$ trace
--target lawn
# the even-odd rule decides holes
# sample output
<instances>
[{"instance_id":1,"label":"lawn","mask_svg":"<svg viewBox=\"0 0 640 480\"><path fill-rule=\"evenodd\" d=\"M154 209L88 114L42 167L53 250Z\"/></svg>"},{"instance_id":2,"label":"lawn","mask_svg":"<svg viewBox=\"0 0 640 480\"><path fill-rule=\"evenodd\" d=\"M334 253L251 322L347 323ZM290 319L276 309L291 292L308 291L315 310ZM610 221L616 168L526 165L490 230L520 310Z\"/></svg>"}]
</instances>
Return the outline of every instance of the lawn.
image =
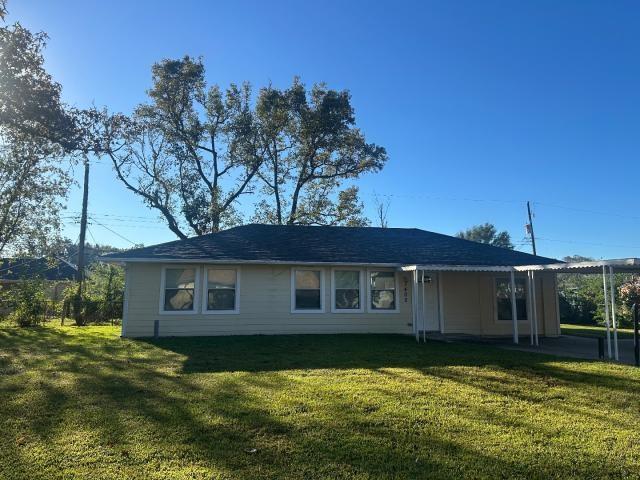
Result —
<instances>
[{"instance_id":1,"label":"lawn","mask_svg":"<svg viewBox=\"0 0 640 480\"><path fill-rule=\"evenodd\" d=\"M121 340L113 327L48 327L36 329L0 328L0 479L112 478L183 479L394 478L640 478L640 369L607 363L575 361L481 345L430 343L422 346L403 336L313 336L164 339L157 341Z\"/></svg>"},{"instance_id":2,"label":"lawn","mask_svg":"<svg viewBox=\"0 0 640 480\"><path fill-rule=\"evenodd\" d=\"M588 325L570 324L561 324L561 330L562 334L567 335L594 337L606 337L606 331L605 327ZM633 329L624 329L618 328L618 338L623 339L633 339ZM610 329L612 337L613 335L613 330Z\"/></svg>"}]
</instances>

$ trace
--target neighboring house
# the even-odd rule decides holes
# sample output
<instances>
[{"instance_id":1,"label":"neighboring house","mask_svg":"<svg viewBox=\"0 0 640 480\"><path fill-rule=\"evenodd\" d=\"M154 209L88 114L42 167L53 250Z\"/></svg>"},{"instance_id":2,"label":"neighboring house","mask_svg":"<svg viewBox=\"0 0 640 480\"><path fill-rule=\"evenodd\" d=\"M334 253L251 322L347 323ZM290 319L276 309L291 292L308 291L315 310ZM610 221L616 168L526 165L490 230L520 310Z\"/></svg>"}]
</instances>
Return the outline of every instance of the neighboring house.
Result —
<instances>
[{"instance_id":1,"label":"neighboring house","mask_svg":"<svg viewBox=\"0 0 640 480\"><path fill-rule=\"evenodd\" d=\"M417 229L256 225L252 224L198 237L107 255L102 260L123 263L127 269L122 335L130 337L152 336L157 320L161 336L332 333L388 333L421 335L426 332L484 335L529 335L530 330L540 335L555 336L560 334L555 273L543 270L550 265L563 265L556 260L501 248Z\"/></svg>"},{"instance_id":2,"label":"neighboring house","mask_svg":"<svg viewBox=\"0 0 640 480\"><path fill-rule=\"evenodd\" d=\"M76 277L78 268L62 259L32 258L2 258L0 261L0 287L7 289L24 280L41 279L47 284L47 293L51 300L60 300L64 290Z\"/></svg>"}]
</instances>

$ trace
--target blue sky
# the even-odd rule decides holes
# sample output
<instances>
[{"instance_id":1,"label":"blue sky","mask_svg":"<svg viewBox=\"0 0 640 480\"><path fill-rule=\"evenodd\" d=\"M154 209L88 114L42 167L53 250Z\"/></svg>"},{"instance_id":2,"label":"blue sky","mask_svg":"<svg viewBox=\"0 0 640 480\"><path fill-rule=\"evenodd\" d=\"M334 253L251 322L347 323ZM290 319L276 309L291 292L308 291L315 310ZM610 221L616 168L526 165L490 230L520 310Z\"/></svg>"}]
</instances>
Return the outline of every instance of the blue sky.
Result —
<instances>
[{"instance_id":1,"label":"blue sky","mask_svg":"<svg viewBox=\"0 0 640 480\"><path fill-rule=\"evenodd\" d=\"M224 85L249 80L257 88L270 82L285 88L297 74L309 85L323 80L332 88L351 90L358 124L370 140L387 148L390 159L382 173L364 177L359 183L369 216L373 215L373 192L390 197L390 226L421 228L451 234L470 225L488 221L510 232L516 244L523 240L527 200L533 201L539 254L558 257L574 253L598 257L640 256L640 212L638 208L640 133L640 3L592 1L419 1L413 2L167 1L9 0L10 22L18 20L31 29L47 31L51 38L46 52L47 68L63 86L64 100L80 107L93 103L126 113L143 100L150 83L150 67L158 59L203 55L209 82ZM107 162L92 167L90 213L104 225L91 224L89 239L127 248L128 240L149 245L175 238L144 205L117 182ZM70 213L78 210L80 192L75 188L70 197ZM68 222L64 234L77 239L78 225Z\"/></svg>"}]
</instances>

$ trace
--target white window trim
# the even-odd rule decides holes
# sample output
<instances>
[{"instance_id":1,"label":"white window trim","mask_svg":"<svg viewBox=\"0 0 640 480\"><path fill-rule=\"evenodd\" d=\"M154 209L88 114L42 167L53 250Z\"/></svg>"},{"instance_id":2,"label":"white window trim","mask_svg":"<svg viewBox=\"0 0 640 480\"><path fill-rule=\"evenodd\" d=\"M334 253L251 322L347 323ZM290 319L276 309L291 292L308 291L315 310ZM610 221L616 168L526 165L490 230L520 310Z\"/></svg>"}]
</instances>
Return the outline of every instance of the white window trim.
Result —
<instances>
[{"instance_id":1,"label":"white window trim","mask_svg":"<svg viewBox=\"0 0 640 480\"><path fill-rule=\"evenodd\" d=\"M325 271L323 268L315 267L293 267L290 274L291 280L291 313L300 314L321 314L325 313ZM298 271L320 271L320 309L316 310L306 309L299 310L295 308L295 272Z\"/></svg>"},{"instance_id":2,"label":"white window trim","mask_svg":"<svg viewBox=\"0 0 640 480\"><path fill-rule=\"evenodd\" d=\"M494 322L500 325L504 324L507 322L513 322L513 319L499 319L497 292L497 285L498 281L505 281L510 284L510 278L501 276L494 277L493 286L494 308ZM516 276L515 278L516 284L520 280L525 280L525 302L527 315L531 314L529 311L530 303L529 294L527 286L527 279L524 277L520 277ZM528 318L523 319L518 317L517 322L529 322Z\"/></svg>"},{"instance_id":3,"label":"white window trim","mask_svg":"<svg viewBox=\"0 0 640 480\"><path fill-rule=\"evenodd\" d=\"M200 273L201 269L200 266L192 265L171 264L162 266L161 273L160 291L159 300L159 315L193 315L199 313L200 283ZM183 267L184 269L191 268L195 270L194 293L193 306L193 310L164 310L164 300L166 280L166 269L179 269Z\"/></svg>"},{"instance_id":4,"label":"white window trim","mask_svg":"<svg viewBox=\"0 0 640 480\"><path fill-rule=\"evenodd\" d=\"M204 270L202 286L202 313L207 315L226 314L240 314L240 267L222 266L223 265L210 266L208 265L204 266ZM233 310L208 310L208 270L234 270L236 273L235 298L235 305Z\"/></svg>"},{"instance_id":5,"label":"white window trim","mask_svg":"<svg viewBox=\"0 0 640 480\"><path fill-rule=\"evenodd\" d=\"M339 267L331 268L331 312L334 313L343 314L364 313L365 310L364 305L367 300L364 290L364 285L366 281L364 269L359 268ZM357 271L359 275L359 286L360 308L356 309L339 309L335 307L335 302L336 298L335 294L336 290L335 273L337 271Z\"/></svg>"},{"instance_id":6,"label":"white window trim","mask_svg":"<svg viewBox=\"0 0 640 480\"><path fill-rule=\"evenodd\" d=\"M366 276L367 304L367 312L375 314L392 314L400 312L399 285L399 276L397 271L381 268L375 268L371 269L367 269ZM371 299L372 301L371 289L371 273L375 272L394 272L395 300L395 309L376 309L372 308Z\"/></svg>"}]
</instances>

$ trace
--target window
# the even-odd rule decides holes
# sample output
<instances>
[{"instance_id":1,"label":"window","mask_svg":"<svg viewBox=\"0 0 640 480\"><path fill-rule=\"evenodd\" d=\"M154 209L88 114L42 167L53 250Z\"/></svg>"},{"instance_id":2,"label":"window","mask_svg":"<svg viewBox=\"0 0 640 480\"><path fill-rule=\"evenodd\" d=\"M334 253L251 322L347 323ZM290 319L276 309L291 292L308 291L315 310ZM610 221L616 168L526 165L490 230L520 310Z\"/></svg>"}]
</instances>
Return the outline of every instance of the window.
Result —
<instances>
[{"instance_id":1,"label":"window","mask_svg":"<svg viewBox=\"0 0 640 480\"><path fill-rule=\"evenodd\" d=\"M337 269L333 271L333 303L332 307L334 311L357 312L362 311L361 278L361 272L358 270Z\"/></svg>"},{"instance_id":2,"label":"window","mask_svg":"<svg viewBox=\"0 0 640 480\"><path fill-rule=\"evenodd\" d=\"M389 271L382 271L378 272L370 272L370 306L372 310L396 310L397 306L396 299L396 285L395 272Z\"/></svg>"},{"instance_id":3,"label":"window","mask_svg":"<svg viewBox=\"0 0 640 480\"><path fill-rule=\"evenodd\" d=\"M166 267L163 271L163 292L162 311L167 312L194 312L195 287L197 279L197 272L195 267L183 268Z\"/></svg>"},{"instance_id":4,"label":"window","mask_svg":"<svg viewBox=\"0 0 640 480\"><path fill-rule=\"evenodd\" d=\"M293 288L292 302L294 311L299 312L323 312L323 273L321 270L305 269L294 269L292 278Z\"/></svg>"},{"instance_id":5,"label":"window","mask_svg":"<svg viewBox=\"0 0 640 480\"><path fill-rule=\"evenodd\" d=\"M511 294L511 284L510 279L496 279L496 307L498 320L507 320L512 321ZM518 320L527 320L527 308L526 279L515 278L516 292L516 307Z\"/></svg>"},{"instance_id":6,"label":"window","mask_svg":"<svg viewBox=\"0 0 640 480\"><path fill-rule=\"evenodd\" d=\"M209 313L238 313L238 273L236 269L230 268L205 268L205 302L203 310Z\"/></svg>"}]
</instances>

